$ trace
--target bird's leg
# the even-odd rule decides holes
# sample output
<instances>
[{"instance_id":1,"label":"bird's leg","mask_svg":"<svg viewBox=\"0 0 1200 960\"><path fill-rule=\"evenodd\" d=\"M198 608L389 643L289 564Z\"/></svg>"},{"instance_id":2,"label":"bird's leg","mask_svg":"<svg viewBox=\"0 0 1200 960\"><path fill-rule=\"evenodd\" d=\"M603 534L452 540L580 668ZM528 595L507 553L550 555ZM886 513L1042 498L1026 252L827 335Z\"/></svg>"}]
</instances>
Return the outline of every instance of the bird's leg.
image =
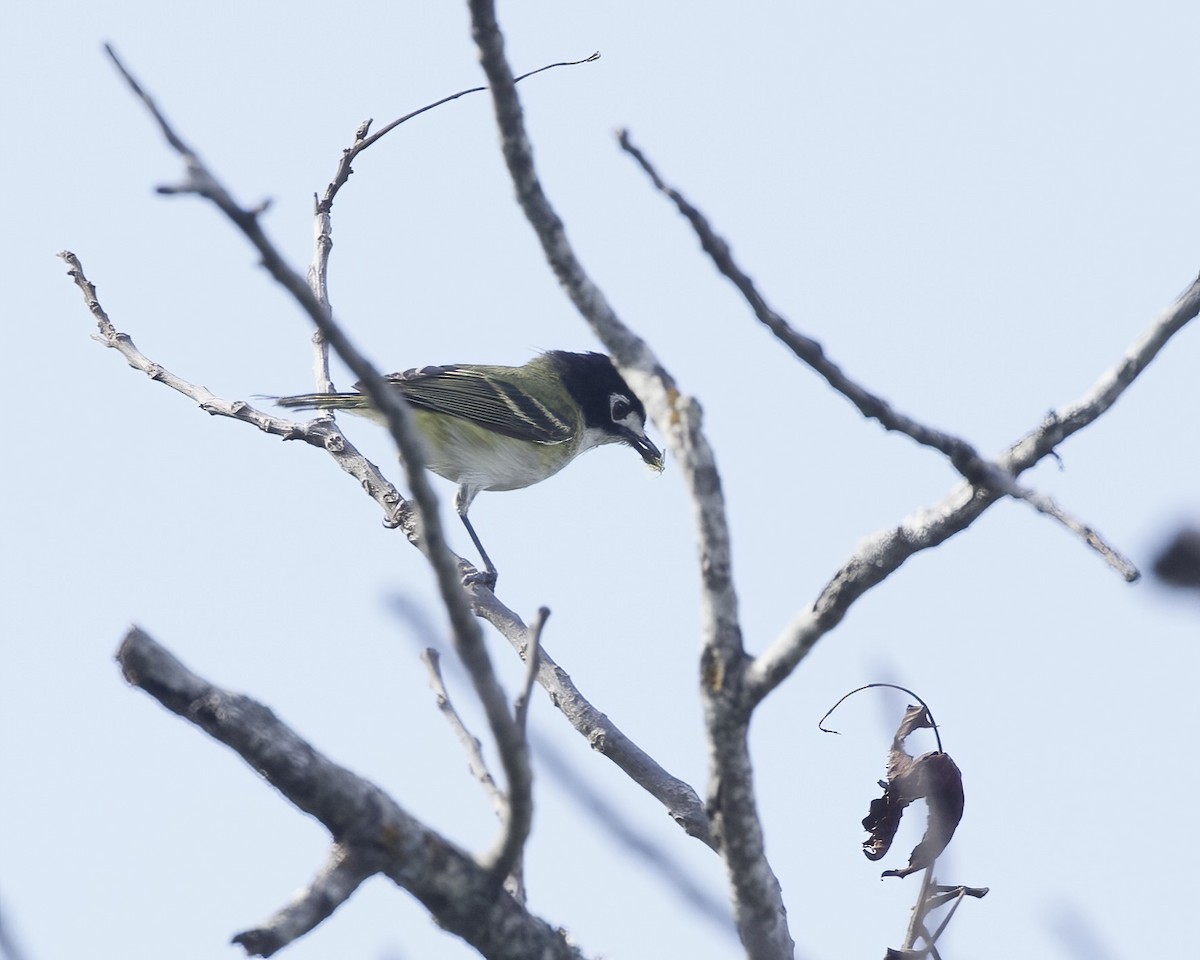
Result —
<instances>
[{"instance_id":1,"label":"bird's leg","mask_svg":"<svg viewBox=\"0 0 1200 960\"><path fill-rule=\"evenodd\" d=\"M480 584L492 589L496 583L498 574L473 527L468 518L468 511L473 500L480 489L468 483L460 483L454 501L455 508L461 519L484 564L484 571L475 571L463 577L464 585Z\"/></svg>"},{"instance_id":2,"label":"bird's leg","mask_svg":"<svg viewBox=\"0 0 1200 960\"><path fill-rule=\"evenodd\" d=\"M498 572L489 557L465 512L460 514L463 523L476 548L485 568L483 571L476 571L464 577L464 583L469 585L478 583L492 589L494 588L498 577Z\"/></svg>"}]
</instances>

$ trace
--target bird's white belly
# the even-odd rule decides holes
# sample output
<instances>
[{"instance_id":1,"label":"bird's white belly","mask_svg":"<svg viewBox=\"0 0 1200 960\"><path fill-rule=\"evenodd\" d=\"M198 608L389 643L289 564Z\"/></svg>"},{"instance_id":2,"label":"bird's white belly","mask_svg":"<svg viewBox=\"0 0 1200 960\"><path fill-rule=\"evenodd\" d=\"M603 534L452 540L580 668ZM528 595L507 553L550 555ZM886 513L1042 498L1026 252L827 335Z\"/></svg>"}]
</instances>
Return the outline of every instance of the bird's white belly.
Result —
<instances>
[{"instance_id":1,"label":"bird's white belly","mask_svg":"<svg viewBox=\"0 0 1200 960\"><path fill-rule=\"evenodd\" d=\"M482 490L510 490L522 488L538 482L558 472L567 461L558 463L546 462L535 444L522 441L509 440L506 446L485 451L442 450L435 456L431 456L427 465L430 470L447 479Z\"/></svg>"},{"instance_id":2,"label":"bird's white belly","mask_svg":"<svg viewBox=\"0 0 1200 960\"><path fill-rule=\"evenodd\" d=\"M436 423L422 422L426 452L426 466L435 473L458 484L480 490L510 490L522 488L538 482L556 473L572 459L578 445L569 441L562 444L540 444L498 435L469 422L439 416ZM417 418L423 419L422 412L417 412Z\"/></svg>"}]
</instances>

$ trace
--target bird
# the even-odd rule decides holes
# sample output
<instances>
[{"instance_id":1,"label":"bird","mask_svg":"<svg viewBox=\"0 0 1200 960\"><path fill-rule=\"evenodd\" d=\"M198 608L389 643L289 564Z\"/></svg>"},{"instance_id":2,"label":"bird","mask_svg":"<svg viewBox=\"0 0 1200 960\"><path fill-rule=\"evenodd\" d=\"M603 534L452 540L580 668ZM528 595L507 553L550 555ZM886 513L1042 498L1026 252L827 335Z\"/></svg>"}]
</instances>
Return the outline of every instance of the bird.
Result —
<instances>
[{"instance_id":1,"label":"bird","mask_svg":"<svg viewBox=\"0 0 1200 960\"><path fill-rule=\"evenodd\" d=\"M655 472L662 472L666 457L646 435L646 410L607 355L554 350L542 353L519 367L462 363L427 367L385 375L384 382L408 403L425 451L424 466L458 485L453 504L484 564L484 571L470 574L466 580L494 587L498 573L468 517L470 506L480 491L521 489L551 477L587 450L614 442L631 446ZM279 406L292 409L344 410L386 425L385 415L371 405L358 383L352 392L311 393L274 398Z\"/></svg>"}]
</instances>

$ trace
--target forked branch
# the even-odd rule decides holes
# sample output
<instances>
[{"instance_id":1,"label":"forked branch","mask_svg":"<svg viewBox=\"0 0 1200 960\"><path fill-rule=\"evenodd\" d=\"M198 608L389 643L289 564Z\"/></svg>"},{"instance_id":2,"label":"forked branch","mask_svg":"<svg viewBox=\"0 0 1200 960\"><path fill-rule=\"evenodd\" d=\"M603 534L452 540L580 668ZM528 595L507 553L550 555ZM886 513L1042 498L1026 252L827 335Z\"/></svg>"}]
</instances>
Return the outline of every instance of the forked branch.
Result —
<instances>
[{"instance_id":1,"label":"forked branch","mask_svg":"<svg viewBox=\"0 0 1200 960\"><path fill-rule=\"evenodd\" d=\"M497 891L492 872L405 811L385 791L325 757L258 701L220 688L194 673L136 626L127 635L116 657L126 679L158 700L163 706L204 730L209 736L229 746L294 805L327 826L335 845L327 864L305 892L264 926L239 935L238 943L265 957L312 927L339 906L366 876L381 872L422 902L441 926L467 941L489 960L526 960L531 957L577 960L580 956L560 932L530 913L509 895Z\"/></svg>"},{"instance_id":2,"label":"forked branch","mask_svg":"<svg viewBox=\"0 0 1200 960\"><path fill-rule=\"evenodd\" d=\"M715 460L702 428L698 403L682 396L648 345L622 322L575 255L561 221L541 187L492 1L471 0L472 31L491 90L505 160L520 204L538 238L550 267L587 323L606 346L668 440L692 497L699 543L703 642L701 689L708 733L710 778L707 807L713 818L714 834L726 863L739 935L752 958L790 958L795 950L787 925L780 886L766 858L751 769L747 736L749 717L743 692L743 673L748 661L742 645L724 499Z\"/></svg>"},{"instance_id":3,"label":"forked branch","mask_svg":"<svg viewBox=\"0 0 1200 960\"><path fill-rule=\"evenodd\" d=\"M105 47L112 61L155 119L166 139L186 163L187 179L183 187L170 192L193 192L213 202L254 245L271 275L288 290L360 382L359 386L374 408L382 412L399 453L419 514L418 534L435 573L442 600L449 615L456 652L464 664L482 704L505 770L510 795L526 795L529 790L530 773L527 747L491 663L478 622L473 615L460 579L458 560L448 549L437 508L437 501L423 465L423 451L406 404L387 385L379 373L334 321L327 305L320 302L305 280L289 267L260 226L257 211L243 208L175 131L149 95L123 65L111 47ZM512 824L504 825L505 844L513 842ZM519 841L523 844L528 832L528 824Z\"/></svg>"},{"instance_id":4,"label":"forked branch","mask_svg":"<svg viewBox=\"0 0 1200 960\"><path fill-rule=\"evenodd\" d=\"M666 184L641 150L634 146L627 131L620 131L619 141L622 148L633 157L659 191L668 196L693 228L703 248L719 271L741 292L756 316L795 356L813 369L836 391L846 398L866 417L875 420L887 430L902 433L918 443L943 453L958 472L972 485L1024 501L1077 535L1128 582L1136 581L1140 575L1135 566L1109 544L1091 527L1071 516L1048 496L1017 484L1013 476L980 455L968 441L921 423L897 410L886 400L850 378L827 354L820 343L796 330L768 304L751 279L735 261L728 243L713 230L706 217L677 190Z\"/></svg>"},{"instance_id":5,"label":"forked branch","mask_svg":"<svg viewBox=\"0 0 1200 960\"><path fill-rule=\"evenodd\" d=\"M799 613L748 671L747 689L758 701L785 680L816 643L839 623L855 600L889 576L915 553L934 547L965 529L1002 496L994 490L962 483L934 505L913 512L897 525L877 532L860 545L808 609ZM1041 425L1008 447L995 461L1000 469L1015 478L1052 453L1065 439L1097 420L1120 396L1175 334L1200 311L1200 280L1199 276L1151 325L1082 397L1060 412L1050 412Z\"/></svg>"},{"instance_id":6,"label":"forked branch","mask_svg":"<svg viewBox=\"0 0 1200 960\"><path fill-rule=\"evenodd\" d=\"M848 377L826 354L820 343L796 331L768 303L734 259L728 243L715 232L704 215L677 190L668 185L624 131L619 142L690 223L703 248L719 271L739 289L761 323L866 416L944 454L966 480L937 504L911 514L894 527L875 533L855 551L813 604L797 616L780 637L747 669L745 691L752 707L780 684L823 636L835 627L856 599L892 574L911 555L939 544L969 526L982 512L1005 495L1020 499L1062 524L1107 561L1129 583L1139 578L1138 570L1091 526L1071 516L1049 497L1018 484L1015 478L1054 451L1058 444L1102 415L1147 366L1166 342L1200 311L1200 277L1193 282L1082 398L1061 412L1052 412L1041 424L993 461L986 460L966 441L915 421Z\"/></svg>"},{"instance_id":7,"label":"forked branch","mask_svg":"<svg viewBox=\"0 0 1200 960\"><path fill-rule=\"evenodd\" d=\"M206 411L252 423L269 433L289 439L299 438L327 450L344 468L360 480L365 490L381 503L391 524L406 518L405 528L411 539L419 540L409 506L371 463L357 453L332 420L325 418L302 424L266 414L241 401L227 401L176 376L136 350L131 338L113 328L77 258L70 254L62 254L99 325L101 342L121 352L130 364L199 402ZM564 670L545 654L535 662L537 681L551 693L551 700L597 751L605 755L665 806L673 818L686 832L712 846L713 842L703 805L690 785L670 775L581 694ZM311 292L291 274L260 231L250 239L263 245L263 262L288 290L300 290L299 300L320 328L332 324L328 317L328 298L323 288L328 244L321 244L321 236L327 237L329 213L319 214L318 253L310 270ZM223 209L237 206L226 189L206 170L195 154L174 131L151 98L109 50L114 62L157 120L169 143L182 153L187 163L192 191L209 198ZM520 652L529 646L530 631L521 620L489 591L476 589L472 597L476 614L492 623ZM241 211L231 219L257 232L257 211Z\"/></svg>"}]
</instances>

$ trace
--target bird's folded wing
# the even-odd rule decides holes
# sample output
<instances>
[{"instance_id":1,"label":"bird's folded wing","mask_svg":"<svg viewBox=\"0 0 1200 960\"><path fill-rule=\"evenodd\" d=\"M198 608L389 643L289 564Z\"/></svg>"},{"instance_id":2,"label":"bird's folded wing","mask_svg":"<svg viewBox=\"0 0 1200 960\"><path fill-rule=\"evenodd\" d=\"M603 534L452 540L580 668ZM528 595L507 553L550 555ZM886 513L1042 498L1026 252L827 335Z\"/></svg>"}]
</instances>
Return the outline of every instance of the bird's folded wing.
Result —
<instances>
[{"instance_id":1,"label":"bird's folded wing","mask_svg":"<svg viewBox=\"0 0 1200 960\"><path fill-rule=\"evenodd\" d=\"M570 440L574 432L569 418L561 411L555 410L511 384L474 368L450 365L423 368L385 376L387 382L397 388L410 403L419 408L460 418L513 438L547 444L556 444Z\"/></svg>"}]
</instances>

